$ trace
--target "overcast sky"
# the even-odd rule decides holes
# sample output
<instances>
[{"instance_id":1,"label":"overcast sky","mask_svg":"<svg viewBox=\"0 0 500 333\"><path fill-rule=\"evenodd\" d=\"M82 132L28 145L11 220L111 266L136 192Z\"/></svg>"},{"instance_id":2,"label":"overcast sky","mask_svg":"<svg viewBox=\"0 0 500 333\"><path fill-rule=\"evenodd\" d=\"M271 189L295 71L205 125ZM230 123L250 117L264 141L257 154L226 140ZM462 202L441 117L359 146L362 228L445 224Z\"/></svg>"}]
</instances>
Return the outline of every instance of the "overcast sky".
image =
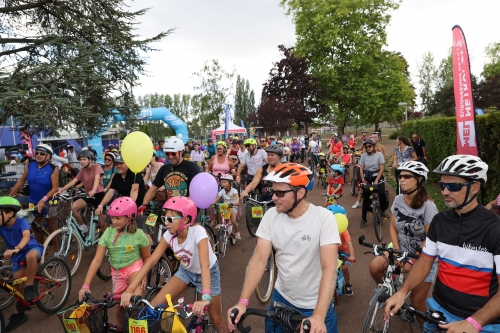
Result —
<instances>
[{"instance_id":1,"label":"overcast sky","mask_svg":"<svg viewBox=\"0 0 500 333\"><path fill-rule=\"evenodd\" d=\"M138 33L144 37L148 37L171 28L177 28L172 34L159 43L152 45L161 50L149 54L148 75L140 78L141 86L134 89L134 95L142 95L148 93L167 93L171 95L177 93L194 94L193 87L200 81L191 74L200 70L207 59L218 59L225 70L229 71L234 67L243 78L248 79L258 101L264 83L273 64L281 59L277 45L293 46L295 42L295 32L291 17L286 15L278 0L136 0L131 3L131 9L152 8L142 19ZM393 12L391 23L388 29L388 50L401 52L410 64L410 70L415 85L417 65L426 51L434 53L436 65L444 58L452 44L452 27L457 24L463 29L467 42L471 59L472 72L479 77L485 60L484 49L487 44L500 40L498 24L498 15L500 11L500 0L403 0L400 8Z\"/></svg>"}]
</instances>

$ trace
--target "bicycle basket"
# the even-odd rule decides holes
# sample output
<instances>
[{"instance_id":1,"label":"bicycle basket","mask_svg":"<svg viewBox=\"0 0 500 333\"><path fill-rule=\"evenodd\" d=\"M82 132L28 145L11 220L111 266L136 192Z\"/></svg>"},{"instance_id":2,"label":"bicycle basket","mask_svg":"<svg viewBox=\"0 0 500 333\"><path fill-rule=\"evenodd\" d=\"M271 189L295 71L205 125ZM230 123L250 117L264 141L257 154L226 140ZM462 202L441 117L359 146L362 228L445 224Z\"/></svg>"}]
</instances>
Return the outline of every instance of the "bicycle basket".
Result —
<instances>
[{"instance_id":1,"label":"bicycle basket","mask_svg":"<svg viewBox=\"0 0 500 333\"><path fill-rule=\"evenodd\" d=\"M130 331L129 327L130 325L138 327L141 327L141 321L145 320L147 324L147 333L173 333L177 330L173 330L174 316L174 312L164 311L157 311L149 309L143 308L137 310L133 310L129 308L121 312L122 323L123 327L122 328L124 333L128 333Z\"/></svg>"},{"instance_id":2,"label":"bicycle basket","mask_svg":"<svg viewBox=\"0 0 500 333\"><path fill-rule=\"evenodd\" d=\"M246 216L246 220L250 227L258 227L262 218L264 214L264 210L263 207L254 205L247 205L245 208Z\"/></svg>"},{"instance_id":3,"label":"bicycle basket","mask_svg":"<svg viewBox=\"0 0 500 333\"><path fill-rule=\"evenodd\" d=\"M48 203L48 217L51 218L61 219L65 219L70 215L71 209L71 201L67 201L56 199L51 199Z\"/></svg>"},{"instance_id":4,"label":"bicycle basket","mask_svg":"<svg viewBox=\"0 0 500 333\"><path fill-rule=\"evenodd\" d=\"M224 219L228 219L231 217L232 209L230 209L228 204L227 203L223 203L219 205L219 211L221 215Z\"/></svg>"},{"instance_id":5,"label":"bicycle basket","mask_svg":"<svg viewBox=\"0 0 500 333\"><path fill-rule=\"evenodd\" d=\"M101 333L104 320L104 313L103 309L104 305L96 305L84 303L79 305L75 305L58 313L58 316L66 333L73 333L78 331L81 333Z\"/></svg>"}]
</instances>

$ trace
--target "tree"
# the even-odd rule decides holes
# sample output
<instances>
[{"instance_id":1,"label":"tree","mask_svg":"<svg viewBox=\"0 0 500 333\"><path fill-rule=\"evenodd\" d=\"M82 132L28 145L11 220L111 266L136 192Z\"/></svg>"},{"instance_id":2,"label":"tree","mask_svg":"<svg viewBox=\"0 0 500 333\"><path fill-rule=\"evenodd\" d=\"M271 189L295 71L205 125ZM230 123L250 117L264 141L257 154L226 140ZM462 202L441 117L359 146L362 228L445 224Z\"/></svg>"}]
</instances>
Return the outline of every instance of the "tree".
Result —
<instances>
[{"instance_id":1,"label":"tree","mask_svg":"<svg viewBox=\"0 0 500 333\"><path fill-rule=\"evenodd\" d=\"M229 96L232 89L231 81L236 73L234 69L230 72L226 72L219 63L218 60L213 59L205 62L202 69L198 72L193 73L193 75L198 76L201 81L199 86L195 86L194 89L200 92L200 99L201 103L199 105L200 109L198 114L201 127L214 129L220 126L224 121L224 113L225 109L224 105L228 102Z\"/></svg>"},{"instance_id":2,"label":"tree","mask_svg":"<svg viewBox=\"0 0 500 333\"><path fill-rule=\"evenodd\" d=\"M484 109L490 109L494 108L498 110L500 107L500 73L494 74L496 75L486 77L484 80L479 83L476 91L478 96L477 101L475 104L476 107Z\"/></svg>"},{"instance_id":3,"label":"tree","mask_svg":"<svg viewBox=\"0 0 500 333\"><path fill-rule=\"evenodd\" d=\"M255 110L255 102L254 91L250 89L249 81L242 78L238 74L236 84L236 89L234 105L234 122L238 125L240 124L240 120L247 122L249 114Z\"/></svg>"},{"instance_id":4,"label":"tree","mask_svg":"<svg viewBox=\"0 0 500 333\"><path fill-rule=\"evenodd\" d=\"M437 72L436 68L434 64L434 55L430 52L426 52L422 58L422 62L418 66L418 81L420 85L419 94L421 100L422 112L427 113L431 107L433 95L434 95L436 82Z\"/></svg>"},{"instance_id":5,"label":"tree","mask_svg":"<svg viewBox=\"0 0 500 333\"><path fill-rule=\"evenodd\" d=\"M148 44L165 38L171 31L163 32L151 38L141 40L136 37L135 25L147 10L128 12L124 0L68 0L64 1L48 0L5 0L0 10L0 30L2 34L0 40L0 99L0 124L12 116L19 122L21 129L32 132L45 131L55 135L62 129L81 131L82 125L89 134L96 134L102 129L103 119L113 116L113 110L118 110L124 117L133 119L139 110L131 89L137 84L138 76L144 73L146 62L143 53L153 50Z\"/></svg>"},{"instance_id":6,"label":"tree","mask_svg":"<svg viewBox=\"0 0 500 333\"><path fill-rule=\"evenodd\" d=\"M250 117L250 121L255 125L263 126L266 130L272 133L278 131L285 131L294 125L301 127L310 124L313 119L328 111L328 106L323 102L327 95L327 91L320 84L319 78L312 76L309 72L307 59L293 56L293 48L285 48L282 44L278 47L284 58L274 65L269 74L270 76L264 86L262 93L261 103L255 113Z\"/></svg>"},{"instance_id":7,"label":"tree","mask_svg":"<svg viewBox=\"0 0 500 333\"><path fill-rule=\"evenodd\" d=\"M483 68L483 74L482 72L483 77L492 77L500 73L500 42L496 42L494 43L490 43L485 49L485 53L487 58L487 62L485 64Z\"/></svg>"}]
</instances>

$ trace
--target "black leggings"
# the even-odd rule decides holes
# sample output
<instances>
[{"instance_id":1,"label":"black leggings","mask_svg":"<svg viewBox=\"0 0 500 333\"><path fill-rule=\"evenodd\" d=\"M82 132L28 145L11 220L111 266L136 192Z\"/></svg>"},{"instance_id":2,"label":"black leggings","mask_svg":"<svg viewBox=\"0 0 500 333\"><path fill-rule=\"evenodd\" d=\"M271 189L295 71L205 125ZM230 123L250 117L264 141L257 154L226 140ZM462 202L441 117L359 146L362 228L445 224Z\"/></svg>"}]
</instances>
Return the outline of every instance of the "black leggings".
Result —
<instances>
[{"instance_id":1,"label":"black leggings","mask_svg":"<svg viewBox=\"0 0 500 333\"><path fill-rule=\"evenodd\" d=\"M372 200L370 199L371 193L369 189L371 185L366 185L363 190L363 194L362 215L362 220L366 220L367 213L370 209L371 208ZM386 199L385 190L385 184L383 183L378 185L377 190L377 191L379 195L379 199L380 205L382 212L386 210L388 208L388 204Z\"/></svg>"}]
</instances>

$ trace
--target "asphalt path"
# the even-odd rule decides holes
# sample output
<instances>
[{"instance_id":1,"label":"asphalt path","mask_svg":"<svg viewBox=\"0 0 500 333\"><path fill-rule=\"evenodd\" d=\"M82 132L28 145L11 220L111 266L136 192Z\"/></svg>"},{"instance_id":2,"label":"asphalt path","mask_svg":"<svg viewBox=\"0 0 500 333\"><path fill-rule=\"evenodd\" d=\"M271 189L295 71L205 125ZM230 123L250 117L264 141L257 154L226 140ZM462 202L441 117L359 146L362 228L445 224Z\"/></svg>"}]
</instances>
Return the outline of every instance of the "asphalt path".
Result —
<instances>
[{"instance_id":1,"label":"asphalt path","mask_svg":"<svg viewBox=\"0 0 500 333\"><path fill-rule=\"evenodd\" d=\"M373 295L376 284L371 278L368 271L368 265L373 258L372 254L362 254L371 249L358 245L358 239L359 235L366 235L366 242L377 243L370 214L368 216L368 223L365 229L358 228L361 217L361 208L355 209L351 208L357 198L351 195L347 185L339 203L346 208L349 221L349 230L355 250L356 262L350 269L354 294L350 297L340 296L340 303L336 308L339 324L339 332L360 332L369 306L369 302ZM226 257L219 259L221 275L223 307L224 313L238 301L247 264L253 252L257 240L250 236L246 228L244 215L239 222L242 238L234 246L228 245ZM64 332L62 325L57 315L48 315L35 308L27 313L29 317L28 321L13 332L32 332L45 333ZM84 278L93 256L93 251L86 251L79 268L72 280L71 295L65 307L70 307L77 299L77 293L83 283ZM91 286L92 294L98 297L111 290L111 281L104 282L95 277ZM309 202L316 205L322 205L325 199L320 195L326 191L322 188L315 186L314 190L308 195ZM251 316L244 322L252 326L252 332L264 332L263 319L258 317ZM406 323L396 317L391 322L391 332L412 332ZM383 241L389 243L390 239L388 226L390 221L384 220ZM383 143L389 155L394 151L395 145L386 138ZM253 295L250 300L250 307L266 308L268 304L260 304ZM7 320L13 311L14 305L3 311L4 318ZM390 186L386 186L390 194L390 203L394 198L394 192ZM189 290L186 293L188 302L192 297L193 291ZM414 328L413 332L418 332Z\"/></svg>"}]
</instances>

